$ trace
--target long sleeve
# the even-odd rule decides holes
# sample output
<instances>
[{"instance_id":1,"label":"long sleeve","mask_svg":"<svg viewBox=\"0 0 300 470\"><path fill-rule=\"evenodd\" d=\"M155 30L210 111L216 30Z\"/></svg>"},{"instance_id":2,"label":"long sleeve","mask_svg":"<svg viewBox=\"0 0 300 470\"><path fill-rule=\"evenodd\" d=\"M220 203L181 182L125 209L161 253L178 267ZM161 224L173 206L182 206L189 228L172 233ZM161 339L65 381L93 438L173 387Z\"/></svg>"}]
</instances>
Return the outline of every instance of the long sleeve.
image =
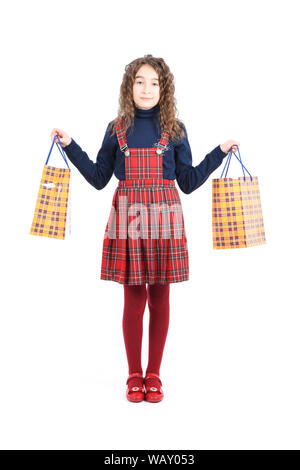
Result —
<instances>
[{"instance_id":1,"label":"long sleeve","mask_svg":"<svg viewBox=\"0 0 300 470\"><path fill-rule=\"evenodd\" d=\"M177 181L180 188L184 193L189 194L201 186L208 178L213 171L220 166L224 158L227 154L221 150L220 145L213 150L195 167L192 164L192 154L188 139L186 128L184 126L185 136L174 148L176 164L176 168L175 172Z\"/></svg>"},{"instance_id":2,"label":"long sleeve","mask_svg":"<svg viewBox=\"0 0 300 470\"><path fill-rule=\"evenodd\" d=\"M88 157L87 153L83 151L73 138L72 139L69 145L65 146L64 150L70 160L79 171L90 184L99 190L103 189L108 183L112 176L115 165L115 158L117 147L117 143L114 138L109 136L108 125L105 134L100 150L98 152L96 162L94 162Z\"/></svg>"}]
</instances>

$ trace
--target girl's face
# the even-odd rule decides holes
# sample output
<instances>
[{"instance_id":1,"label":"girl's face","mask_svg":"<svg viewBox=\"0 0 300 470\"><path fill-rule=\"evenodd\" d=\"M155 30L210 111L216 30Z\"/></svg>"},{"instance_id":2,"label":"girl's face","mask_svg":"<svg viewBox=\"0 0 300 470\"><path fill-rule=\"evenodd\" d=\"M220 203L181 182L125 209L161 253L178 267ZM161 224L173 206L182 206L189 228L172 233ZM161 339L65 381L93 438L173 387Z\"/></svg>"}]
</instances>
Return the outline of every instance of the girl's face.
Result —
<instances>
[{"instance_id":1,"label":"girl's face","mask_svg":"<svg viewBox=\"0 0 300 470\"><path fill-rule=\"evenodd\" d=\"M143 64L139 69L136 74L133 87L133 99L137 108L142 109L149 109L155 106L159 101L160 96L159 81L158 75L154 68L147 64Z\"/></svg>"}]
</instances>

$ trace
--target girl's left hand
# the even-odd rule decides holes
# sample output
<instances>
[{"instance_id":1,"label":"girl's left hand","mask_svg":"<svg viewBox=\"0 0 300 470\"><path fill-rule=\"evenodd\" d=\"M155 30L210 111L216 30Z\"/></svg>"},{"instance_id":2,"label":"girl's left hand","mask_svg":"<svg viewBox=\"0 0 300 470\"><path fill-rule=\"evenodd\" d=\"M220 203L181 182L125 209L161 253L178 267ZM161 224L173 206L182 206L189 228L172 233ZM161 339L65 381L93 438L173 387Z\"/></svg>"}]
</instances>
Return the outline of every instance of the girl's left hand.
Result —
<instances>
[{"instance_id":1,"label":"girl's left hand","mask_svg":"<svg viewBox=\"0 0 300 470\"><path fill-rule=\"evenodd\" d=\"M240 146L240 143L234 140L229 140L224 143L225 144L220 145L221 150L226 153L229 153L232 147L232 151L235 152L237 149L236 145Z\"/></svg>"}]
</instances>

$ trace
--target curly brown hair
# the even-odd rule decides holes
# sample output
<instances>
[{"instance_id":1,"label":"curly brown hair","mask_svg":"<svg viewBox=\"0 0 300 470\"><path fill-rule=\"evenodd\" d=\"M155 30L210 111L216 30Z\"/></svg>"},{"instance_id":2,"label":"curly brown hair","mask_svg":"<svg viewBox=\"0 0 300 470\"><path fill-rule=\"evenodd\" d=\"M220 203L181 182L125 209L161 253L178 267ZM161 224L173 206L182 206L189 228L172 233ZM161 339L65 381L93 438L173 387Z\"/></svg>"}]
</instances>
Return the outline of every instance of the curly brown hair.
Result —
<instances>
[{"instance_id":1,"label":"curly brown hair","mask_svg":"<svg viewBox=\"0 0 300 470\"><path fill-rule=\"evenodd\" d=\"M116 131L116 125L124 119L125 132L129 127L133 130L135 110L134 111L133 89L136 73L142 65L147 64L153 67L157 73L159 78L160 93L158 119L161 129L170 133L170 140L180 140L185 136L184 131L184 125L182 121L176 117L177 113L176 103L176 99L174 95L175 90L174 77L164 59L154 57L150 54L148 54L134 60L125 66L125 71L120 89L118 116L109 124L109 129L112 130L112 136Z\"/></svg>"}]
</instances>

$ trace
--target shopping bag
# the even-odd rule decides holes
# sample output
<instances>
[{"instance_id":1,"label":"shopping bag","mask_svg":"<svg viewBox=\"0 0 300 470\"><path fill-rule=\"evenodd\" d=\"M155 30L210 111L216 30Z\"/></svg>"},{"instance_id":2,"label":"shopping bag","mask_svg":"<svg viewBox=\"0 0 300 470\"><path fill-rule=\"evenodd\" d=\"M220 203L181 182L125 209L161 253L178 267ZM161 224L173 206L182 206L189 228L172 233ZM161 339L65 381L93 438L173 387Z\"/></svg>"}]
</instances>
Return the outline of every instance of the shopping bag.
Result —
<instances>
[{"instance_id":1,"label":"shopping bag","mask_svg":"<svg viewBox=\"0 0 300 470\"><path fill-rule=\"evenodd\" d=\"M239 156L233 153L241 165L243 170L244 177L232 178L226 177L230 162L232 153L230 150L220 178L212 179L212 217L213 249L239 248L249 247L266 243L263 218L260 197L259 185L257 176L251 176L249 172L245 167L242 162L238 146L237 147ZM225 177L222 178L226 165L227 167ZM244 168L245 169L250 176L245 176Z\"/></svg>"},{"instance_id":2,"label":"shopping bag","mask_svg":"<svg viewBox=\"0 0 300 470\"><path fill-rule=\"evenodd\" d=\"M44 165L36 203L31 227L30 234L60 239L65 239L67 235L71 235L71 197L70 192L71 172L65 154L58 136L59 144L56 144L68 168L62 168L50 166L48 164L55 140L55 136L52 143L45 165Z\"/></svg>"}]
</instances>

